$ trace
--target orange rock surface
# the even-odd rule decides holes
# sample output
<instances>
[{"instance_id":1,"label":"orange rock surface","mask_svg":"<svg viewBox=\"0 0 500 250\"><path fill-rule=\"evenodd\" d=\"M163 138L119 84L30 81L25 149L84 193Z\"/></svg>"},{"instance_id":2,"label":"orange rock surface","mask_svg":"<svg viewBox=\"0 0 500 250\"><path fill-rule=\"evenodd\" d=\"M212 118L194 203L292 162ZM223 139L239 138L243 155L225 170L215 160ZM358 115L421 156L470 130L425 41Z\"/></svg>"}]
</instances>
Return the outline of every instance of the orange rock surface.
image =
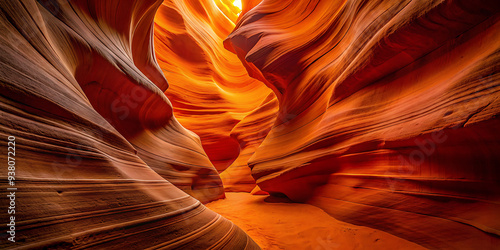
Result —
<instances>
[{"instance_id":1,"label":"orange rock surface","mask_svg":"<svg viewBox=\"0 0 500 250\"><path fill-rule=\"evenodd\" d=\"M171 103L163 93L168 85L156 62L152 46L153 18L162 1L137 1L133 3L117 1L1 1L0 6L0 91L0 134L4 143L8 136L15 136L15 182L16 192L15 221L15 243L2 239L0 248L40 249L44 248L143 249L149 248L188 249L259 249L258 245L235 225L200 204L224 196L220 177L203 150L198 136L182 127L173 116ZM7 184L7 166L0 169L2 183ZM2 207L7 207L5 184L2 188ZM7 154L2 146L1 162L7 163ZM7 210L1 215L2 223L7 222Z\"/></svg>"},{"instance_id":2,"label":"orange rock surface","mask_svg":"<svg viewBox=\"0 0 500 250\"><path fill-rule=\"evenodd\" d=\"M228 0L181 1L165 0L159 9L155 19L155 33L154 38L156 54L159 64L169 83L169 87L165 94L173 104L173 113L183 126L199 135L205 151L214 165L221 174L225 189L229 191L251 191L255 186L255 182L246 163L272 126L277 110L277 100L272 91L261 82L250 77L238 57L224 48L223 41L233 29L239 10ZM252 6L243 1L245 10Z\"/></svg>"},{"instance_id":3,"label":"orange rock surface","mask_svg":"<svg viewBox=\"0 0 500 250\"><path fill-rule=\"evenodd\" d=\"M500 228L499 203L500 158L497 153L500 149L499 91L500 7L498 1L332 1L328 0L282 1L263 0L259 5L244 14L225 42L225 47L236 53L252 76L262 81L273 90L279 100L278 118L267 136L249 160L253 175L261 189L275 195L283 194L294 200L314 204L338 219L383 230L430 248L493 248L499 244Z\"/></svg>"},{"instance_id":4,"label":"orange rock surface","mask_svg":"<svg viewBox=\"0 0 500 250\"><path fill-rule=\"evenodd\" d=\"M358 226L339 221L320 209L312 205L287 202L277 199L273 200L272 197L256 196L246 193L231 193L226 193L226 199L214 201L205 205L210 209L220 214L238 225L244 230L264 249L272 250L277 249L376 249L384 250L389 249L421 250L425 248L416 244L394 236L385 232L366 227Z\"/></svg>"},{"instance_id":5,"label":"orange rock surface","mask_svg":"<svg viewBox=\"0 0 500 250\"><path fill-rule=\"evenodd\" d=\"M271 91L261 82L250 77L237 56L224 48L223 41L234 27L234 23L225 14L235 15L235 6L230 5L225 1L217 1L218 5L212 0L194 1L184 1L166 0L160 7L155 19L155 48L158 62L170 85L165 94L173 104L175 117L188 129L200 136L205 151L219 172L225 171L240 154L240 141L231 136L231 131L240 121L261 104L264 99L270 95ZM218 8L227 10L223 13Z\"/></svg>"},{"instance_id":6,"label":"orange rock surface","mask_svg":"<svg viewBox=\"0 0 500 250\"><path fill-rule=\"evenodd\" d=\"M96 248L259 249L258 242L264 249L318 249L326 239L330 248L373 248L494 249L500 244L500 119L500 2L493 0L372 0L243 0L241 8L229 0L147 0L143 1L93 0L24 0L0 2L0 134L3 141L11 135L16 137L16 243L0 242L0 248ZM7 184L7 168L0 168L0 182ZM1 153L0 162L9 162L8 154ZM2 199L2 206L7 208L7 199Z\"/></svg>"}]
</instances>

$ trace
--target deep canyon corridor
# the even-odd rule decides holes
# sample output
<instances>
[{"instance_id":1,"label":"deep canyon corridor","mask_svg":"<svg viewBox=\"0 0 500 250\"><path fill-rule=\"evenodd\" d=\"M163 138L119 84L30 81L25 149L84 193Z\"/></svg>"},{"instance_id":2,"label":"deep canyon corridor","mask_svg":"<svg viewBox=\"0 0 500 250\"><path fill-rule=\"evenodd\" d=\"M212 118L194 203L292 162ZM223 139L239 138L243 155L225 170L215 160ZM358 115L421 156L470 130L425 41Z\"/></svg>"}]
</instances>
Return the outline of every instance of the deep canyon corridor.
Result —
<instances>
[{"instance_id":1,"label":"deep canyon corridor","mask_svg":"<svg viewBox=\"0 0 500 250\"><path fill-rule=\"evenodd\" d=\"M0 190L1 249L312 249L500 249L500 12L499 0L75 0L0 0Z\"/></svg>"}]
</instances>

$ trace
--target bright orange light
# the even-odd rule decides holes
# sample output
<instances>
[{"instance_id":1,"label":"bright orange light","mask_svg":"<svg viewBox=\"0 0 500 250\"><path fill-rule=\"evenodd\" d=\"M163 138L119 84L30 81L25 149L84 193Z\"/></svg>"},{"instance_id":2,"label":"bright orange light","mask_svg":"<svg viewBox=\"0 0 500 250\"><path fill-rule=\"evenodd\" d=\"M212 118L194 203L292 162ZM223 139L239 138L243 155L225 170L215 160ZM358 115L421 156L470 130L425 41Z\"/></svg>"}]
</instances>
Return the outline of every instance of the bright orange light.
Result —
<instances>
[{"instance_id":1,"label":"bright orange light","mask_svg":"<svg viewBox=\"0 0 500 250\"><path fill-rule=\"evenodd\" d=\"M241 10L242 10L242 4L241 0L234 0L233 3L233 5L237 7Z\"/></svg>"}]
</instances>

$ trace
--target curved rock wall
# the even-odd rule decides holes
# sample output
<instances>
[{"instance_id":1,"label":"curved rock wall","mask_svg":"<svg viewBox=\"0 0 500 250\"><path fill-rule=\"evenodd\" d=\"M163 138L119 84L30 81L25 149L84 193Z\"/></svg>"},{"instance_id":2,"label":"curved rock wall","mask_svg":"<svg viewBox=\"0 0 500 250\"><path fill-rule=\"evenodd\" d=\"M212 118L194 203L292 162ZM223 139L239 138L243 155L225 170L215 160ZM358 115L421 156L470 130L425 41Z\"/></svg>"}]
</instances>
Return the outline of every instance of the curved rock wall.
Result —
<instances>
[{"instance_id":1,"label":"curved rock wall","mask_svg":"<svg viewBox=\"0 0 500 250\"><path fill-rule=\"evenodd\" d=\"M4 139L11 135L16 137L17 234L17 246L26 248L69 247L108 248L136 247L253 249L258 247L248 236L230 222L204 207L201 203L224 197L224 190L260 192L259 188L276 196L285 195L295 201L316 205L337 219L383 230L429 248L471 248L492 249L500 244L499 206L500 180L499 94L500 4L492 0L469 1L461 0L414 1L374 0L243 1L242 13L227 0L180 1L43 1L26 0L0 2L0 116L0 133ZM7 174L4 167L0 177L5 182ZM0 159L7 162L6 153Z\"/></svg>"},{"instance_id":2,"label":"curved rock wall","mask_svg":"<svg viewBox=\"0 0 500 250\"><path fill-rule=\"evenodd\" d=\"M1 1L0 6L0 110L0 134L4 141L9 136L15 136L16 148L16 243L2 241L0 247L39 248L78 248L111 249L160 247L164 248L195 249L219 248L230 249L255 249L259 248L246 234L232 223L204 207L201 203L224 196L219 175L206 155L197 136L180 125L172 115L172 105L163 93L168 85L155 61L152 46L153 17L161 1L137 1L133 4L120 1ZM7 167L0 169L0 178L4 184L7 179ZM7 163L7 154L2 152L1 161Z\"/></svg>"},{"instance_id":3,"label":"curved rock wall","mask_svg":"<svg viewBox=\"0 0 500 250\"><path fill-rule=\"evenodd\" d=\"M262 81L273 90L279 100L279 112L275 123L266 138L249 160L253 175L261 189L276 195L283 194L296 201L311 202L336 217L352 223L378 228L430 248L448 248L469 247L492 248L499 244L500 229L498 211L500 173L498 169L500 158L496 152L500 149L499 92L500 7L498 1L394 1L388 0L366 1L334 1L330 0L288 1L265 0L242 16L225 43L226 48L236 53L252 76Z\"/></svg>"},{"instance_id":4,"label":"curved rock wall","mask_svg":"<svg viewBox=\"0 0 500 250\"><path fill-rule=\"evenodd\" d=\"M225 191L244 192L251 192L256 186L254 178L252 176L250 167L248 165L248 161L262 142L269 132L276 118L276 113L278 109L278 102L274 94L272 92L262 103L260 106L250 113L237 124L229 135L240 143L240 153L236 160L231 164L232 165L220 174L224 187Z\"/></svg>"},{"instance_id":5,"label":"curved rock wall","mask_svg":"<svg viewBox=\"0 0 500 250\"><path fill-rule=\"evenodd\" d=\"M252 136L243 139L233 134L241 122L249 117L252 112L255 114L269 95L268 101L275 99L273 92L261 82L250 77L237 56L224 48L223 41L232 30L238 9L228 1L215 1L211 0L193 1L166 0L160 7L155 18L155 33L154 38L156 54L160 66L169 81L170 87L164 92L173 105L173 113L182 125L199 135L203 146L211 161L219 172L231 168L222 177L225 181L227 190L242 191L255 188L255 182L250 175L246 161L252 154L246 146L248 140L258 141L263 139ZM252 126L244 125L247 132L258 134L265 127L269 128L272 121L271 117L262 124L256 123ZM275 109L264 108L267 116L272 117L277 113Z\"/></svg>"}]
</instances>

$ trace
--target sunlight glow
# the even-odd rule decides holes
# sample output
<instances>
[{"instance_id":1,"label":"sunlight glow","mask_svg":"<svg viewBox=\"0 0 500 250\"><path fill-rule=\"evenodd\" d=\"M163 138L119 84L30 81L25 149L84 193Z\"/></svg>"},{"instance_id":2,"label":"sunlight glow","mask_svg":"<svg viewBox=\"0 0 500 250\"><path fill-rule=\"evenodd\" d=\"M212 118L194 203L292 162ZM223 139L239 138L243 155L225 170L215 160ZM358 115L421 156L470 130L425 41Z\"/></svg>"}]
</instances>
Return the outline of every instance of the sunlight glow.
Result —
<instances>
[{"instance_id":1,"label":"sunlight glow","mask_svg":"<svg viewBox=\"0 0 500 250\"><path fill-rule=\"evenodd\" d=\"M242 10L242 4L241 0L234 0L233 3L233 5L237 7L241 10Z\"/></svg>"}]
</instances>

